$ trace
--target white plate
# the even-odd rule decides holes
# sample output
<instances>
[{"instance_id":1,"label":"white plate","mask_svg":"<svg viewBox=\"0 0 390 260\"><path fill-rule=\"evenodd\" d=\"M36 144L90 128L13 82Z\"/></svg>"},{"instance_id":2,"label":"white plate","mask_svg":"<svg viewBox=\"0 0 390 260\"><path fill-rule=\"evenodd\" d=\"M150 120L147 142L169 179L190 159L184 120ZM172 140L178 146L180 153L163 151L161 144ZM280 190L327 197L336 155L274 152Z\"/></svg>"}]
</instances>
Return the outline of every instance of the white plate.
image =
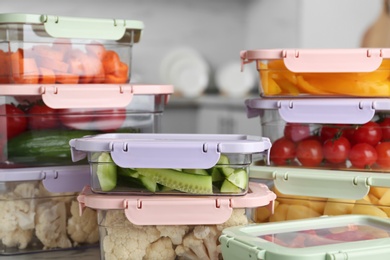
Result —
<instances>
[{"instance_id":1,"label":"white plate","mask_svg":"<svg viewBox=\"0 0 390 260\"><path fill-rule=\"evenodd\" d=\"M195 97L201 95L207 87L209 83L210 74L210 70L209 66L203 57L195 50L191 48L180 48L172 51L165 56L160 65L160 77L163 83L173 85L176 91L187 97Z\"/></svg>"}]
</instances>

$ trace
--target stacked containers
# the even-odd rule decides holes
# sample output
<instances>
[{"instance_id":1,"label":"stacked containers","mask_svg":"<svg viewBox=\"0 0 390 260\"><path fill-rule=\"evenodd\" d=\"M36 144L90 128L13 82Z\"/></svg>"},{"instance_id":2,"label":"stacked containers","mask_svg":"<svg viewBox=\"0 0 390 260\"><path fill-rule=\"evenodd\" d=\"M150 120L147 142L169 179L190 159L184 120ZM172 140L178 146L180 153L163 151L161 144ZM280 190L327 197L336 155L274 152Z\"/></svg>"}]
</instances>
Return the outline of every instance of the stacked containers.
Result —
<instances>
[{"instance_id":1,"label":"stacked containers","mask_svg":"<svg viewBox=\"0 0 390 260\"><path fill-rule=\"evenodd\" d=\"M96 245L99 237L95 211L89 209L81 218L78 214L77 194L86 185L90 183L90 172L86 161L76 165L72 163L69 142L72 138L111 131L119 132L152 133L159 131L161 116L169 95L174 91L172 86L130 84L131 70L131 54L133 44L139 42L143 28L143 22L117 19L95 19L44 15L0 14L0 130L0 173L2 218L0 232L0 254L5 255L76 247L80 245Z\"/></svg>"},{"instance_id":2,"label":"stacked containers","mask_svg":"<svg viewBox=\"0 0 390 260\"><path fill-rule=\"evenodd\" d=\"M247 224L254 218L258 207L267 207L269 211L273 212L273 202L276 197L264 184L249 183L248 168L252 161L253 156L269 151L271 144L267 138L241 135L158 134L110 134L101 135L72 139L70 143L74 162L88 157L92 175L91 186L86 188L78 197L82 209L86 207L96 209L98 213L102 259L170 259L183 258L202 259L219 259L221 253L218 238L223 228Z\"/></svg>"},{"instance_id":3,"label":"stacked containers","mask_svg":"<svg viewBox=\"0 0 390 260\"><path fill-rule=\"evenodd\" d=\"M279 197L281 215L275 210L275 216L261 221L294 219L324 215L352 214L364 214L388 217L388 190L389 140L387 136L390 86L389 49L353 49L337 50L327 49L325 50L265 50L245 51L240 54L244 64L255 60L261 81L259 88L261 98L246 101L249 117L261 116L261 120L263 135L269 137L274 144L270 154L272 167L259 167L252 172L254 176L272 180Z\"/></svg>"},{"instance_id":4,"label":"stacked containers","mask_svg":"<svg viewBox=\"0 0 390 260\"><path fill-rule=\"evenodd\" d=\"M384 259L388 248L388 226L384 226L382 231L376 230L384 236L374 237L358 230L360 225L365 231L369 230L361 223L367 223L368 215L374 216L374 222L389 218L389 184L388 170L390 149L387 135L390 86L389 50L385 49L301 50L261 50L245 51L241 53L242 65L255 61L260 77L260 98L246 100L249 117L261 116L262 135L269 137L273 144L270 154L270 166L263 163L251 168L250 177L265 180L277 195L274 215L261 208L257 222L277 222L261 225L257 230L264 228L263 232L252 232L256 229L228 229L221 238L224 256L234 256L236 252L250 251L249 257L262 256L258 259L340 259L355 259L356 255L362 256L360 249ZM336 235L332 238L324 237L323 244L342 243L342 249L335 246L315 247L322 244L309 245L309 241L316 241L329 231ZM294 232L315 235L309 238L302 236L295 236ZM290 251L290 247L300 247L305 249ZM342 229L343 225L350 228L346 234ZM284 236L291 239L286 241L280 240ZM364 216L337 216L349 214ZM334 216L323 219L317 217L324 216ZM325 229L317 230L316 225ZM320 222L327 222L326 227Z\"/></svg>"}]
</instances>

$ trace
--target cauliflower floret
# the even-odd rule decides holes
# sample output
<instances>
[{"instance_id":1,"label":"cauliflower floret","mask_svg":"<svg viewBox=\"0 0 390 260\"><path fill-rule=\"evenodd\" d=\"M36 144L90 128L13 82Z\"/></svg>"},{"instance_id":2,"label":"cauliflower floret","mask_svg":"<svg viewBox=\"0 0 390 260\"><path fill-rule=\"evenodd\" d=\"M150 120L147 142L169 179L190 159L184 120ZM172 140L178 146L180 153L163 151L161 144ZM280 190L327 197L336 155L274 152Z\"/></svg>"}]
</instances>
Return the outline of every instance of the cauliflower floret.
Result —
<instances>
[{"instance_id":1,"label":"cauliflower floret","mask_svg":"<svg viewBox=\"0 0 390 260\"><path fill-rule=\"evenodd\" d=\"M190 228L189 226L185 225L178 225L174 226L168 225L158 225L155 227L159 230L162 237L169 237L174 245L178 245L182 243L183 238L188 232Z\"/></svg>"},{"instance_id":2,"label":"cauliflower floret","mask_svg":"<svg viewBox=\"0 0 390 260\"><path fill-rule=\"evenodd\" d=\"M210 260L205 246L202 240L195 237L194 232L191 232L184 237L183 242L183 246L192 250L195 254L199 260Z\"/></svg>"},{"instance_id":3,"label":"cauliflower floret","mask_svg":"<svg viewBox=\"0 0 390 260\"><path fill-rule=\"evenodd\" d=\"M66 232L66 207L64 202L49 201L41 204L37 206L36 215L36 223L35 234L42 243L44 245L44 249L51 248L69 248L72 246Z\"/></svg>"},{"instance_id":4,"label":"cauliflower floret","mask_svg":"<svg viewBox=\"0 0 390 260\"><path fill-rule=\"evenodd\" d=\"M171 260L175 260L176 256L175 250L173 248L172 240L166 237L162 237L148 246L146 250L146 254L143 259L144 260L154 260L158 259Z\"/></svg>"},{"instance_id":5,"label":"cauliflower floret","mask_svg":"<svg viewBox=\"0 0 390 260\"><path fill-rule=\"evenodd\" d=\"M17 247L20 249L25 249L32 239L35 226L34 217L35 219L35 212L36 200L32 199L39 193L34 183L21 183L11 187L15 190L11 191L0 196L0 239L3 244L8 247Z\"/></svg>"},{"instance_id":6,"label":"cauliflower floret","mask_svg":"<svg viewBox=\"0 0 390 260\"><path fill-rule=\"evenodd\" d=\"M248 216L247 218L245 209L241 208L237 208L239 209L233 209L232 214L229 219L225 222L219 225L217 225L217 229L221 231L226 228L234 226L239 226L248 224Z\"/></svg>"},{"instance_id":7,"label":"cauliflower floret","mask_svg":"<svg viewBox=\"0 0 390 260\"><path fill-rule=\"evenodd\" d=\"M68 220L67 232L69 236L74 242L79 243L87 243L91 244L99 241L99 232L97 220L97 215L95 210L86 207L81 217L79 211L79 203L76 201L72 201L70 209L71 216Z\"/></svg>"},{"instance_id":8,"label":"cauliflower floret","mask_svg":"<svg viewBox=\"0 0 390 260\"><path fill-rule=\"evenodd\" d=\"M211 260L218 260L219 258L220 251L218 249L218 243L219 243L218 239L221 234L221 230L220 232L216 227L217 226L196 226L194 229L194 236L199 239L202 239L207 249L208 255Z\"/></svg>"},{"instance_id":9,"label":"cauliflower floret","mask_svg":"<svg viewBox=\"0 0 390 260\"><path fill-rule=\"evenodd\" d=\"M183 245L179 245L175 248L175 252L179 260L199 260L197 256L188 248L183 246Z\"/></svg>"},{"instance_id":10,"label":"cauliflower floret","mask_svg":"<svg viewBox=\"0 0 390 260\"><path fill-rule=\"evenodd\" d=\"M107 212L105 222L103 220L107 233L103 240L103 249L106 260L124 260L128 259L137 260L137 259L142 260L146 254L146 250L149 245L160 238L160 233L155 226L138 226L131 223L126 217L123 211L119 210L112 210Z\"/></svg>"}]
</instances>

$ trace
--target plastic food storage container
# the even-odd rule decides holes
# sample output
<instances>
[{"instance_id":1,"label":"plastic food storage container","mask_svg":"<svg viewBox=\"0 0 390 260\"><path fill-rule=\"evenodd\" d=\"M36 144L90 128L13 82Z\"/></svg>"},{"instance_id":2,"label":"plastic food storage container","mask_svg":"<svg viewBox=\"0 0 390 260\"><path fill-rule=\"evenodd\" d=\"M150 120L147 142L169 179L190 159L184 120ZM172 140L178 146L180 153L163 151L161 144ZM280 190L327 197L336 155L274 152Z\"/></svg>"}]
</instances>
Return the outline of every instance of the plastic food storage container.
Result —
<instances>
[{"instance_id":1,"label":"plastic food storage container","mask_svg":"<svg viewBox=\"0 0 390 260\"><path fill-rule=\"evenodd\" d=\"M35 85L8 85L0 88L0 112L0 168L18 167L49 166L61 166L75 164L71 162L69 142L70 139L95 134L111 132L140 133L154 133L160 131L163 112L170 96L173 92L173 85L140 85L126 84L114 87L107 84L90 86L80 85L76 86L58 85L43 86ZM24 98L30 98L26 102Z\"/></svg>"},{"instance_id":2,"label":"plastic food storage container","mask_svg":"<svg viewBox=\"0 0 390 260\"><path fill-rule=\"evenodd\" d=\"M77 201L77 195L90 180L89 168L87 164L82 166L52 167L45 167L14 169L0 169L0 255L4 256L11 255L33 253L41 251L73 249L98 246L99 237L95 210L89 209L83 216L79 216L79 205Z\"/></svg>"},{"instance_id":3,"label":"plastic food storage container","mask_svg":"<svg viewBox=\"0 0 390 260\"><path fill-rule=\"evenodd\" d=\"M295 259L306 260L352 259L367 259L372 257L376 259L387 259L390 249L388 245L390 241L390 222L381 218L353 215L348 216L327 217L305 220L290 221L257 225L249 225L242 227L232 227L224 229L220 238L223 259L227 260L240 259L285 260Z\"/></svg>"},{"instance_id":4,"label":"plastic food storage container","mask_svg":"<svg viewBox=\"0 0 390 260\"><path fill-rule=\"evenodd\" d=\"M91 167L92 180L91 187L94 192L109 193L143 193L154 194L209 195L213 194L226 195L244 195L248 189L248 169L254 155L268 152L271 145L269 139L257 136L235 135L179 134L103 134L74 139L70 141L73 161L77 161L87 156Z\"/></svg>"},{"instance_id":5,"label":"plastic food storage container","mask_svg":"<svg viewBox=\"0 0 390 260\"><path fill-rule=\"evenodd\" d=\"M139 42L144 25L141 21L117 19L102 19L31 14L12 14L2 13L0 17L0 84L67 84L126 83L130 81L132 45Z\"/></svg>"},{"instance_id":6,"label":"plastic food storage container","mask_svg":"<svg viewBox=\"0 0 390 260\"><path fill-rule=\"evenodd\" d=\"M261 129L261 135L269 137L273 145L270 154L270 165L312 168L322 168L342 170L351 170L374 171L386 173L390 171L390 131L390 104L389 99L298 99L263 99L259 98L246 100L249 117L260 116Z\"/></svg>"},{"instance_id":7,"label":"plastic food storage container","mask_svg":"<svg viewBox=\"0 0 390 260\"><path fill-rule=\"evenodd\" d=\"M178 258L191 259L219 259L220 253L218 238L224 228L232 226L246 225L251 221L253 210L259 207L268 207L272 210L275 194L270 191L265 184L251 183L249 191L245 196L222 197L210 196L193 197L177 196L123 196L94 194L87 186L78 197L81 209L90 208L97 210L100 236L101 259L156 259L173 260Z\"/></svg>"},{"instance_id":8,"label":"plastic food storage container","mask_svg":"<svg viewBox=\"0 0 390 260\"><path fill-rule=\"evenodd\" d=\"M338 215L345 215L352 214L367 215L385 218L390 218L390 180L387 174L379 173L367 173L359 171L317 170L298 168L284 167L252 166L250 169L250 180L267 184L268 186L277 196L275 203L275 212L272 214L265 209L259 209L256 222L274 222L299 219L311 218L329 215L333 216Z\"/></svg>"},{"instance_id":9,"label":"plastic food storage container","mask_svg":"<svg viewBox=\"0 0 390 260\"><path fill-rule=\"evenodd\" d=\"M368 49L362 48L360 49L264 49L242 51L240 54L242 62L242 66L247 63L256 62L256 67L260 76L259 92L261 96L266 97L278 96L293 97L325 97L323 96L333 97L337 96L342 97L389 97L390 93L390 82L389 78L390 74L390 49Z\"/></svg>"}]
</instances>

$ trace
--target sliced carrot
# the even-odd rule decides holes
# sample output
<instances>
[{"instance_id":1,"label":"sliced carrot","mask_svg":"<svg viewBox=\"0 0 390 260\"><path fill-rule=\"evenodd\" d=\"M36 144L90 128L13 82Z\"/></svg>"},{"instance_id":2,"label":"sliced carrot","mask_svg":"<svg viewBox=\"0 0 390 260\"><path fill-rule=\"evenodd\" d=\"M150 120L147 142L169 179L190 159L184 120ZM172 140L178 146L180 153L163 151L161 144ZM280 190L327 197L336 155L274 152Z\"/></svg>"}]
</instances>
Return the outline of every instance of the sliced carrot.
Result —
<instances>
[{"instance_id":1,"label":"sliced carrot","mask_svg":"<svg viewBox=\"0 0 390 260\"><path fill-rule=\"evenodd\" d=\"M65 53L59 50L57 50L50 46L46 45L36 45L35 47L34 45L32 49L35 56L36 55L38 57L45 57L47 58L56 60L61 61L63 60Z\"/></svg>"},{"instance_id":2,"label":"sliced carrot","mask_svg":"<svg viewBox=\"0 0 390 260\"><path fill-rule=\"evenodd\" d=\"M68 71L69 65L68 63L61 61L45 57L41 56L37 59L38 61L39 68L40 67L42 67L51 69L56 72L63 73Z\"/></svg>"},{"instance_id":3,"label":"sliced carrot","mask_svg":"<svg viewBox=\"0 0 390 260\"><path fill-rule=\"evenodd\" d=\"M127 82L127 77L120 77L110 74L106 75L105 74L105 78L104 83L110 83L114 84L125 83Z\"/></svg>"},{"instance_id":4,"label":"sliced carrot","mask_svg":"<svg viewBox=\"0 0 390 260\"><path fill-rule=\"evenodd\" d=\"M70 39L57 39L53 42L52 46L53 50L59 51L63 53L65 55L70 51L72 50L72 44Z\"/></svg>"},{"instance_id":5,"label":"sliced carrot","mask_svg":"<svg viewBox=\"0 0 390 260\"><path fill-rule=\"evenodd\" d=\"M104 83L105 81L105 72L102 64L100 62L100 67L99 67L97 72L94 77L92 82L95 83Z\"/></svg>"},{"instance_id":6,"label":"sliced carrot","mask_svg":"<svg viewBox=\"0 0 390 260\"><path fill-rule=\"evenodd\" d=\"M15 52L11 54L12 72L12 76L13 82L20 84L37 84L39 79L39 72L35 59L31 58L23 58L23 50L20 49Z\"/></svg>"},{"instance_id":7,"label":"sliced carrot","mask_svg":"<svg viewBox=\"0 0 390 260\"><path fill-rule=\"evenodd\" d=\"M121 62L118 54L114 51L108 50L110 51L106 51L102 60L103 66L106 74L111 74L118 70Z\"/></svg>"},{"instance_id":8,"label":"sliced carrot","mask_svg":"<svg viewBox=\"0 0 390 260\"><path fill-rule=\"evenodd\" d=\"M9 53L4 51L0 50L0 84L6 84L10 82L9 77L10 79L10 69L11 71L9 58L10 57Z\"/></svg>"},{"instance_id":9,"label":"sliced carrot","mask_svg":"<svg viewBox=\"0 0 390 260\"><path fill-rule=\"evenodd\" d=\"M54 84L56 82L56 78L55 74L53 70L41 67L40 69L39 67L40 74L38 83L41 84Z\"/></svg>"},{"instance_id":10,"label":"sliced carrot","mask_svg":"<svg viewBox=\"0 0 390 260\"><path fill-rule=\"evenodd\" d=\"M79 82L79 76L74 74L66 73L62 73L60 74L56 74L56 82L60 84L78 84Z\"/></svg>"},{"instance_id":11,"label":"sliced carrot","mask_svg":"<svg viewBox=\"0 0 390 260\"><path fill-rule=\"evenodd\" d=\"M100 60L102 60L105 54L106 50L103 44L102 44L98 42L91 42L91 43L86 45L85 48L88 54L94 56Z\"/></svg>"},{"instance_id":12,"label":"sliced carrot","mask_svg":"<svg viewBox=\"0 0 390 260\"><path fill-rule=\"evenodd\" d=\"M128 67L126 63L120 62L120 64L117 70L114 72L110 74L106 74L105 79L105 83L126 83L128 80Z\"/></svg>"}]
</instances>

